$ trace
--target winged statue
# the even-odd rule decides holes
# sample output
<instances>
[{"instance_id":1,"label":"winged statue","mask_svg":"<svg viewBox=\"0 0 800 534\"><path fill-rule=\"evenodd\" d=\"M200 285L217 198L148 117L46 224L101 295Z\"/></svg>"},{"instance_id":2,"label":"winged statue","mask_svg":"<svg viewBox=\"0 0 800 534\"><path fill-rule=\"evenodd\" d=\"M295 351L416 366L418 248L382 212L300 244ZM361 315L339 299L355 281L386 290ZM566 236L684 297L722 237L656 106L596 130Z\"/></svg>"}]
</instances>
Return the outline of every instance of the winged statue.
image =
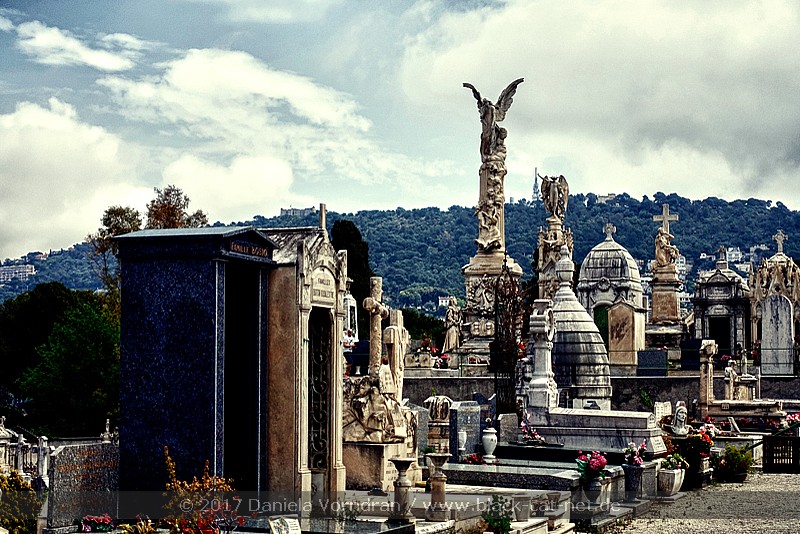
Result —
<instances>
[{"instance_id":1,"label":"winged statue","mask_svg":"<svg viewBox=\"0 0 800 534\"><path fill-rule=\"evenodd\" d=\"M472 84L464 82L463 86L471 90L476 100L482 124L481 146L480 148L483 162L494 155L505 158L505 149L503 142L506 135L506 130L496 124L502 121L511 105L518 86L525 78L519 78L508 85L501 93L495 104L482 96Z\"/></svg>"}]
</instances>

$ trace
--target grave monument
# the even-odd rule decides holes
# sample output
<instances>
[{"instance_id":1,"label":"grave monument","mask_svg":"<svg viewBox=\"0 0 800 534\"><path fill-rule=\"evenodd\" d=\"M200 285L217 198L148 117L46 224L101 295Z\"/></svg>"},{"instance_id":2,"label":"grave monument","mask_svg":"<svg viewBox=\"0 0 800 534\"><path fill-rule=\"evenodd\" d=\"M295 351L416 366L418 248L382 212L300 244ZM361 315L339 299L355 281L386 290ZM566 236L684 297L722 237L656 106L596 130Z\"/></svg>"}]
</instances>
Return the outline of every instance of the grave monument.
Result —
<instances>
[{"instance_id":1,"label":"grave monument","mask_svg":"<svg viewBox=\"0 0 800 534\"><path fill-rule=\"evenodd\" d=\"M346 490L341 444L344 308L347 274L347 252L335 252L326 231L325 208L321 206L319 227L272 229L248 227L212 227L138 231L118 237L122 281L121 293L120 490L163 490L165 478L164 445L168 446L177 466L178 479L192 479L208 460L211 474L234 478L237 491L283 496L288 501L315 504L312 513L322 513L315 505L328 499L334 500Z\"/></svg>"},{"instance_id":2,"label":"grave monument","mask_svg":"<svg viewBox=\"0 0 800 534\"><path fill-rule=\"evenodd\" d=\"M662 215L653 216L653 221L661 223L655 239L655 262L652 268L652 293L650 321L646 328L646 339L648 347L666 347L670 349L678 349L685 328L681 319L678 293L682 284L678 277L677 267L675 261L679 254L678 248L670 243L674 237L670 232L670 222L679 221L679 215L670 212L668 204L662 204ZM678 359L672 355L669 359Z\"/></svg>"},{"instance_id":3,"label":"grave monument","mask_svg":"<svg viewBox=\"0 0 800 534\"><path fill-rule=\"evenodd\" d=\"M797 325L800 320L800 269L788 255L784 254L783 245L788 236L779 229L773 238L777 244L777 253L768 259L763 260L758 269L751 271L750 285L751 333L753 339L761 341L761 370L763 375L793 375L795 371L795 338Z\"/></svg>"},{"instance_id":4,"label":"grave monument","mask_svg":"<svg viewBox=\"0 0 800 534\"><path fill-rule=\"evenodd\" d=\"M489 343L494 337L495 280L501 271L505 260L512 275L518 278L522 275L522 268L506 255L504 228L504 178L507 172L505 162L507 150L505 144L507 130L498 125L505 117L518 86L524 81L520 78L508 85L501 93L496 103L481 97L480 93L469 83L462 84L471 90L476 100L482 126L480 146L481 164L479 171L480 186L478 203L475 212L478 222L477 252L462 269L465 278L466 294L466 304L463 311L463 327L465 331L459 352L489 356Z\"/></svg>"},{"instance_id":5,"label":"grave monument","mask_svg":"<svg viewBox=\"0 0 800 534\"><path fill-rule=\"evenodd\" d=\"M403 323L402 311L390 309L382 303L382 278L373 276L370 280L370 297L364 299L363 306L370 314L370 339L369 374L365 376L347 376L343 378L343 417L342 422L343 462L347 469L346 485L348 489L371 489L377 486L387 492L398 475L390 459L416 456L416 435L417 421L416 414L404 402L403 393L404 368L406 351L409 341L409 334ZM415 462L409 467L408 476L412 482L421 477L419 467ZM388 318L390 325L382 331L382 318ZM381 356L386 345L386 357Z\"/></svg>"},{"instance_id":6,"label":"grave monument","mask_svg":"<svg viewBox=\"0 0 800 534\"><path fill-rule=\"evenodd\" d=\"M638 443L647 439L647 450L659 456L667 452L653 413L610 410L611 389L607 360L602 352L602 343L591 338L600 338L595 326L593 336L590 332L594 324L569 287L572 265L567 247L562 246L562 256L557 265L560 287L553 302L545 299L536 300L530 319L530 332L525 357L518 362L516 394L519 410L527 414L529 422L547 442L578 450L622 450L631 441ZM560 346L562 360L568 355L573 362L571 371L577 375L575 391L568 408L558 407L558 363L555 350ZM588 401L597 408L587 409L582 406ZM570 300L566 292L571 294L573 303L567 307L563 304ZM586 318L578 321L580 313ZM568 346L569 352L563 351Z\"/></svg>"},{"instance_id":7,"label":"grave monument","mask_svg":"<svg viewBox=\"0 0 800 534\"><path fill-rule=\"evenodd\" d=\"M569 197L569 188L568 183L564 176L555 177L543 176L542 181L542 196L545 209L551 215L546 219L548 226L547 231L539 227L538 240L538 252L537 271L539 275L539 294L540 298L552 299L559 287L560 282L556 273L556 265L560 258L562 245L567 247L571 255L573 251L573 237L571 229L564 229L563 224Z\"/></svg>"},{"instance_id":8,"label":"grave monument","mask_svg":"<svg viewBox=\"0 0 800 534\"><path fill-rule=\"evenodd\" d=\"M637 375L638 351L645 349L645 333L646 311L642 305L643 299L643 292L638 265L626 249L614 240L613 234L617 229L610 222L603 227L607 238L589 252L582 263L576 292L581 303L594 320L607 347L611 376Z\"/></svg>"}]
</instances>

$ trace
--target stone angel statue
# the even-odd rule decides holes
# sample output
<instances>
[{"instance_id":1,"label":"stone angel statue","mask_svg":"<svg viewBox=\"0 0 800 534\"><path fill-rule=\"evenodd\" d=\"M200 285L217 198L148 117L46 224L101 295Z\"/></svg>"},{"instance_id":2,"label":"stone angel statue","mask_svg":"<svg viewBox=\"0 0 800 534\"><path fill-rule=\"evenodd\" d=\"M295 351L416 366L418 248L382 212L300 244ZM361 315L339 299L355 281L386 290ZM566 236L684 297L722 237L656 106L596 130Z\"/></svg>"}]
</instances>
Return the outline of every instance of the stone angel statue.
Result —
<instances>
[{"instance_id":1,"label":"stone angel statue","mask_svg":"<svg viewBox=\"0 0 800 534\"><path fill-rule=\"evenodd\" d=\"M565 177L562 175L557 177L539 176L542 181L541 189L543 202L546 210L554 216L563 221L567 208L569 196L569 188L568 183Z\"/></svg>"},{"instance_id":2,"label":"stone angel statue","mask_svg":"<svg viewBox=\"0 0 800 534\"><path fill-rule=\"evenodd\" d=\"M500 95L496 103L482 97L473 85L465 82L463 86L470 89L476 99L482 125L481 143L480 148L482 160L484 163L492 157L505 159L505 151L504 140L507 134L506 130L496 125L503 120L512 103L512 99L519 84L523 82L524 78L519 78L507 86Z\"/></svg>"}]
</instances>

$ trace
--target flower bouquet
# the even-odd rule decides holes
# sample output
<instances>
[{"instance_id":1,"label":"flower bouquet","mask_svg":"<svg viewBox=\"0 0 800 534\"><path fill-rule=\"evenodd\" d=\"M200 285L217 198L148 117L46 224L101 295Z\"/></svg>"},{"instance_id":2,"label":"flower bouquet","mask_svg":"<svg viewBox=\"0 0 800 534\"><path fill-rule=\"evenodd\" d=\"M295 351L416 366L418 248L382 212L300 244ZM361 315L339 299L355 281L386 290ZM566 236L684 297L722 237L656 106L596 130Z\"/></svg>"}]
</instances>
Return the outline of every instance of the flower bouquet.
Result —
<instances>
[{"instance_id":1,"label":"flower bouquet","mask_svg":"<svg viewBox=\"0 0 800 534\"><path fill-rule=\"evenodd\" d=\"M100 516L86 515L82 518L81 525L81 532L108 532L114 529L113 520L109 514L107 513Z\"/></svg>"},{"instance_id":2,"label":"flower bouquet","mask_svg":"<svg viewBox=\"0 0 800 534\"><path fill-rule=\"evenodd\" d=\"M597 451L592 451L588 456L580 451L576 460L577 468L582 482L586 483L596 479L603 479L606 475L605 468L607 464L607 460L601 452Z\"/></svg>"},{"instance_id":3,"label":"flower bouquet","mask_svg":"<svg viewBox=\"0 0 800 534\"><path fill-rule=\"evenodd\" d=\"M627 447L623 451L624 459L624 463L629 465L640 466L643 464L643 456L646 449L646 439L637 447L634 442L630 442Z\"/></svg>"},{"instance_id":4,"label":"flower bouquet","mask_svg":"<svg viewBox=\"0 0 800 534\"><path fill-rule=\"evenodd\" d=\"M545 440L535 429L531 423L530 418L530 413L526 412L524 415L520 424L521 430L521 440L527 444L544 444Z\"/></svg>"}]
</instances>

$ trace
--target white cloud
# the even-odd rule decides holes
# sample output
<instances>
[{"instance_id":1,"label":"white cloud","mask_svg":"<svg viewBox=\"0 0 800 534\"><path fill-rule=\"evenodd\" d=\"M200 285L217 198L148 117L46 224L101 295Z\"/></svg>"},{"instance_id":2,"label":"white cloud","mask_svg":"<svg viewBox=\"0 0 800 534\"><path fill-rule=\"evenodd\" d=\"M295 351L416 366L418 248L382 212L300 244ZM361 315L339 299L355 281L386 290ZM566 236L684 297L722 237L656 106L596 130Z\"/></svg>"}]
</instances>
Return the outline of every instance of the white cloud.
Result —
<instances>
[{"instance_id":1,"label":"white cloud","mask_svg":"<svg viewBox=\"0 0 800 534\"><path fill-rule=\"evenodd\" d=\"M226 8L228 19L235 22L276 23L283 24L314 21L322 18L331 7L342 2L339 0L294 0L290 2L283 0L188 0L213 5L218 5Z\"/></svg>"},{"instance_id":2,"label":"white cloud","mask_svg":"<svg viewBox=\"0 0 800 534\"><path fill-rule=\"evenodd\" d=\"M0 17L0 31L8 32L13 30L14 28L13 22L9 19L5 17L1 16Z\"/></svg>"},{"instance_id":3,"label":"white cloud","mask_svg":"<svg viewBox=\"0 0 800 534\"><path fill-rule=\"evenodd\" d=\"M106 72L114 72L128 70L134 66L134 62L124 54L115 53L91 48L67 31L53 27L49 27L38 21L30 21L18 25L16 29L19 37L17 45L23 52L31 56L39 63L50 65L85 65Z\"/></svg>"},{"instance_id":4,"label":"white cloud","mask_svg":"<svg viewBox=\"0 0 800 534\"><path fill-rule=\"evenodd\" d=\"M184 155L167 166L163 171L164 185L173 184L181 188L191 200L190 210L201 209L206 212L212 222L218 220L226 223L246 220L255 215L274 212L292 203L303 204L308 203L307 199L293 195L290 191L293 179L291 167L284 161L268 156L243 156L235 157L230 164L226 166L191 155Z\"/></svg>"},{"instance_id":5,"label":"white cloud","mask_svg":"<svg viewBox=\"0 0 800 534\"><path fill-rule=\"evenodd\" d=\"M359 113L359 105L350 96L320 84L306 77L273 69L246 53L209 49L188 51L185 56L162 65L163 74L156 78L131 79L118 76L102 78L98 83L112 92L127 118L149 122L177 132L192 148L186 150L200 160L214 163L213 172L219 172L220 162L240 157L258 160L266 155L289 166L295 178L293 187L320 192L320 185L337 187L343 177L361 184L396 184L417 196L425 176L439 175L452 164L437 162L425 165L406 156L382 149L370 136L371 121ZM359 203L353 192L347 196L353 205ZM238 172L231 165L226 172Z\"/></svg>"},{"instance_id":6,"label":"white cloud","mask_svg":"<svg viewBox=\"0 0 800 534\"><path fill-rule=\"evenodd\" d=\"M510 0L498 6L456 13L439 11L424 3L434 22L424 31L409 34L399 76L404 92L414 106L434 119L474 120L474 102L461 83L469 80L486 96L494 100L507 82L525 76L504 125L509 129L509 157L515 149L529 152L523 157L535 165L562 153L559 162L584 170L575 180L586 185L583 191L674 190L695 198L706 190L707 194L744 196L782 192L800 202L799 194L782 186L787 178L800 180L799 105L795 95L800 82L798 35L800 31L800 5L793 1L697 4L662 2L635 3L618 1L562 3ZM697 184L697 177L714 177L709 186Z\"/></svg>"},{"instance_id":7,"label":"white cloud","mask_svg":"<svg viewBox=\"0 0 800 534\"><path fill-rule=\"evenodd\" d=\"M32 250L59 248L78 242L98 227L103 211L113 204L138 206L146 189L131 183L135 168L131 152L119 138L102 128L82 123L71 105L53 98L47 108L28 102L19 103L14 112L0 116L0 198L4 199L0 207L0 257L17 257Z\"/></svg>"}]
</instances>

